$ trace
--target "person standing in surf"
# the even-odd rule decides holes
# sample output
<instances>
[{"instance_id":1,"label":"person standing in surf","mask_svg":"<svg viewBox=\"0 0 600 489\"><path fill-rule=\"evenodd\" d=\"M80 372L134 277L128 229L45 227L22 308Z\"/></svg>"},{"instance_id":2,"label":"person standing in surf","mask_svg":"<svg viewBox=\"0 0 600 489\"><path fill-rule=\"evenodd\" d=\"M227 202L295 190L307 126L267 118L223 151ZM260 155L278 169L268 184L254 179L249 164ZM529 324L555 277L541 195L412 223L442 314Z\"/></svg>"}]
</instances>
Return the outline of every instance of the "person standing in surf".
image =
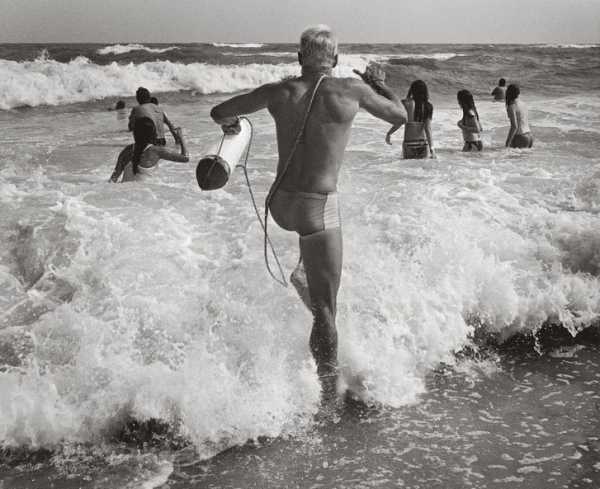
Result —
<instances>
[{"instance_id":1,"label":"person standing in surf","mask_svg":"<svg viewBox=\"0 0 600 489\"><path fill-rule=\"evenodd\" d=\"M433 146L433 141L431 129L431 124L433 113L433 107L429 100L429 96L427 86L423 80L416 80L411 84L406 98L401 101L405 108L407 113L408 119L405 126L403 145L403 159L420 159L427 158L428 154L430 158L437 158ZM398 130L400 126L393 126L388 132L386 136L386 142L391 145L391 135Z\"/></svg>"},{"instance_id":2,"label":"person standing in surf","mask_svg":"<svg viewBox=\"0 0 600 489\"><path fill-rule=\"evenodd\" d=\"M506 80L504 78L500 78L497 86L492 90L491 94L494 98L494 101L505 101L506 84Z\"/></svg>"},{"instance_id":3,"label":"person standing in surf","mask_svg":"<svg viewBox=\"0 0 600 489\"><path fill-rule=\"evenodd\" d=\"M480 136L482 129L477 110L475 106L473 95L467 90L462 89L457 94L457 100L463 112L463 116L457 123L463 134L464 145L462 151L466 152L475 151L481 151L483 148Z\"/></svg>"},{"instance_id":4,"label":"person standing in surf","mask_svg":"<svg viewBox=\"0 0 600 489\"><path fill-rule=\"evenodd\" d=\"M158 167L158 163L160 159L180 162L188 162L189 158L184 138L180 129L178 129L178 138L180 146L180 154L167 150L164 146L155 144L156 138L156 130L153 119L147 118L140 118L136 123L134 130L134 144L127 147L120 153L118 160L110 180L116 184L121 174L123 174L122 182L137 181L145 180L154 174Z\"/></svg>"},{"instance_id":5,"label":"person standing in surf","mask_svg":"<svg viewBox=\"0 0 600 489\"><path fill-rule=\"evenodd\" d=\"M510 84L506 91L506 107L507 113L510 123L510 127L505 146L513 148L531 148L533 145L533 139L528 122L528 110L526 105L519 99L520 90L517 84Z\"/></svg>"},{"instance_id":6,"label":"person standing in surf","mask_svg":"<svg viewBox=\"0 0 600 489\"><path fill-rule=\"evenodd\" d=\"M177 129L168 118L162 109L158 106L158 102L154 96L156 104L152 102L152 98L147 88L139 87L136 92L136 99L139 105L133 107L130 113L128 127L130 131L134 130L136 123L138 119L146 117L153 120L156 128L156 139L155 144L165 146L166 142L164 131L164 124L167 125L176 143L179 143Z\"/></svg>"},{"instance_id":7,"label":"person standing in surf","mask_svg":"<svg viewBox=\"0 0 600 489\"><path fill-rule=\"evenodd\" d=\"M335 400L337 392L337 355L336 304L342 269L342 234L338 204L337 181L353 120L361 107L378 118L398 126L406 121L400 101L383 82L369 79L369 85L356 78L333 78L332 71L338 62L337 41L329 26L320 25L307 28L301 35L298 59L302 69L301 76L263 85L249 93L234 97L214 107L211 112L212 119L228 134L239 131L239 116L267 108L275 121L279 156L276 178L266 198L267 215L270 210L276 223L285 230L297 232L299 236L300 262L290 279L313 314L313 324L309 342L323 390L323 402Z\"/></svg>"}]
</instances>

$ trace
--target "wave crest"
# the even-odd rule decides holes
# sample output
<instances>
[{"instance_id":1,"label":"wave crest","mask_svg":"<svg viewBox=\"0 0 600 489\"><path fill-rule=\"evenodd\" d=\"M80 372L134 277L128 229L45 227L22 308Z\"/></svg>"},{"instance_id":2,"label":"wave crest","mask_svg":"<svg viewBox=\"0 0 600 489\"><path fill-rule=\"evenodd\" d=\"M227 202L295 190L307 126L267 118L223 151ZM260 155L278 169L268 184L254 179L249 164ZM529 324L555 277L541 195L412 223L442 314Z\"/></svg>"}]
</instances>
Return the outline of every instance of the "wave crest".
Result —
<instances>
[{"instance_id":1,"label":"wave crest","mask_svg":"<svg viewBox=\"0 0 600 489\"><path fill-rule=\"evenodd\" d=\"M264 46L264 44L260 43L221 43L215 42L210 44L215 47L220 47L241 48L260 48Z\"/></svg>"},{"instance_id":2,"label":"wave crest","mask_svg":"<svg viewBox=\"0 0 600 489\"><path fill-rule=\"evenodd\" d=\"M159 61L136 64L131 63L124 65L114 62L107 65L96 65L87 58L79 57L67 63L61 63L41 55L36 60L20 62L0 59L0 108L5 110L22 106L57 105L81 102L109 97L132 95L141 84L153 92L169 92L185 90L194 90L202 94L220 93L229 93L253 88L261 84L277 81L285 77L298 74L298 64L284 64L212 65L204 63L185 64L168 61Z\"/></svg>"},{"instance_id":3,"label":"wave crest","mask_svg":"<svg viewBox=\"0 0 600 489\"><path fill-rule=\"evenodd\" d=\"M145 46L141 44L132 43L134 44L121 45L121 44L112 45L101 48L96 51L98 55L108 55L112 54L115 55L124 54L133 51L146 51L152 53L163 53L168 51L180 49L178 47L174 46L163 48L153 48Z\"/></svg>"}]
</instances>

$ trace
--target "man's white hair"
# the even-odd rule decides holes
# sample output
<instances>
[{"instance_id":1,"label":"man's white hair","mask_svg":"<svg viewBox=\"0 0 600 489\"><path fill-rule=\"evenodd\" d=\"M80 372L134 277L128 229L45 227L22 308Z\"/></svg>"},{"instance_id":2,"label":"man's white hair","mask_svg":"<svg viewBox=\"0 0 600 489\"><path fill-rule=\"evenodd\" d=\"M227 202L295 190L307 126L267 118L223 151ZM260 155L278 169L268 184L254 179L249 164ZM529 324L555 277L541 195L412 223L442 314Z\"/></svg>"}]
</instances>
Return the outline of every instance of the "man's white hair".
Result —
<instances>
[{"instance_id":1,"label":"man's white hair","mask_svg":"<svg viewBox=\"0 0 600 489\"><path fill-rule=\"evenodd\" d=\"M338 50L338 46L337 39L330 27L326 25L321 24L314 26L310 26L303 31L300 41L300 52L302 56L302 62L303 66L318 67L333 67Z\"/></svg>"}]
</instances>

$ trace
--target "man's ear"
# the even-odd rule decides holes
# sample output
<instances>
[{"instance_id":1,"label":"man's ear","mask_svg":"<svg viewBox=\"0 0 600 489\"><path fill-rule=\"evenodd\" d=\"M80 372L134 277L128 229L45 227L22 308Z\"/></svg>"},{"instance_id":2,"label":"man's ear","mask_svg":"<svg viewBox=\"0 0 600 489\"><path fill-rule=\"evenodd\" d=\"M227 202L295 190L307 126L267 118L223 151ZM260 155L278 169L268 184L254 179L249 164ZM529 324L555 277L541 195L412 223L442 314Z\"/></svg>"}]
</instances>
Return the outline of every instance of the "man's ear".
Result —
<instances>
[{"instance_id":1,"label":"man's ear","mask_svg":"<svg viewBox=\"0 0 600 489\"><path fill-rule=\"evenodd\" d=\"M303 65L302 54L301 52L298 52L298 61L301 66Z\"/></svg>"},{"instance_id":2,"label":"man's ear","mask_svg":"<svg viewBox=\"0 0 600 489\"><path fill-rule=\"evenodd\" d=\"M338 55L337 53L334 57L334 61L332 67L333 68L335 68L337 66L338 62Z\"/></svg>"}]
</instances>

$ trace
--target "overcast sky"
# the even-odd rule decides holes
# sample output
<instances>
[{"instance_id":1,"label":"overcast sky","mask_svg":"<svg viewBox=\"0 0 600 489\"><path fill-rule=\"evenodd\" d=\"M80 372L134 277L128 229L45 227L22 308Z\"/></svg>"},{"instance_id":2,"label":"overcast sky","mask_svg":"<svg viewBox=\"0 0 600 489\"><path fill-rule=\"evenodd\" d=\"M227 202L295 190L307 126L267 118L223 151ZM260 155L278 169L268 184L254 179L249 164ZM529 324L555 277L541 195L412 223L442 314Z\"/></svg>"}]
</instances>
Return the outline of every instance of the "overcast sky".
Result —
<instances>
[{"instance_id":1,"label":"overcast sky","mask_svg":"<svg viewBox=\"0 0 600 489\"><path fill-rule=\"evenodd\" d=\"M326 23L333 27L342 42L455 43L600 43L600 0L304 0L0 0L0 42L201 42L205 41L238 42L296 42L302 29L309 24Z\"/></svg>"}]
</instances>

